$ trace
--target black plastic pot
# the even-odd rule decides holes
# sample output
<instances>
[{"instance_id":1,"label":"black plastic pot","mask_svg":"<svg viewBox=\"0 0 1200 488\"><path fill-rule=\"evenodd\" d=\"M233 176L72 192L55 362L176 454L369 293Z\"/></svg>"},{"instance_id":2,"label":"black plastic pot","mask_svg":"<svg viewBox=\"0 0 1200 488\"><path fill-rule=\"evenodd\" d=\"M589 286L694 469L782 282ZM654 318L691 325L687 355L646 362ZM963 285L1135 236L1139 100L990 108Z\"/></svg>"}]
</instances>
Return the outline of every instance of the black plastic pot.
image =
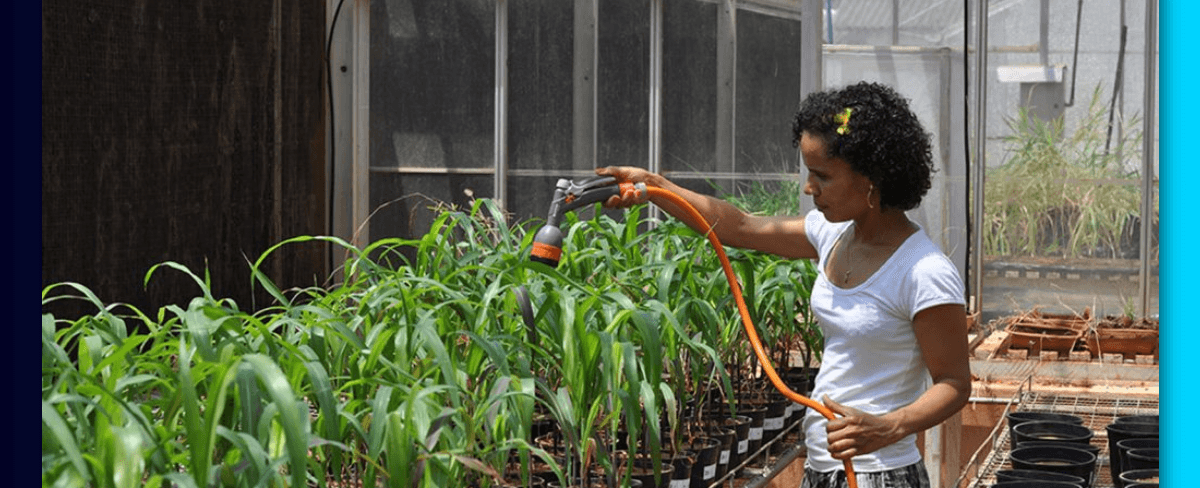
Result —
<instances>
[{"instance_id":1,"label":"black plastic pot","mask_svg":"<svg viewBox=\"0 0 1200 488\"><path fill-rule=\"evenodd\" d=\"M691 470L696 458L696 453L689 451L681 451L673 453L663 453L664 463L668 460L673 467L673 470L669 486L671 488L686 488L690 487L691 477Z\"/></svg>"},{"instance_id":2,"label":"black plastic pot","mask_svg":"<svg viewBox=\"0 0 1200 488\"><path fill-rule=\"evenodd\" d=\"M1078 487L1082 487L1086 480L1078 476L1070 474L1039 470L1012 469L997 471L996 478L998 482L1011 481L1052 481L1072 484Z\"/></svg>"},{"instance_id":3,"label":"black plastic pot","mask_svg":"<svg viewBox=\"0 0 1200 488\"><path fill-rule=\"evenodd\" d=\"M1138 483L1133 483L1125 485L1128 488L1159 488L1159 483L1145 482L1136 482Z\"/></svg>"},{"instance_id":4,"label":"black plastic pot","mask_svg":"<svg viewBox=\"0 0 1200 488\"><path fill-rule=\"evenodd\" d=\"M1082 425L1055 421L1027 421L1019 424L1013 428L1013 437L1016 444L1033 441L1045 441L1080 444L1088 444L1094 435L1092 430Z\"/></svg>"},{"instance_id":5,"label":"black plastic pot","mask_svg":"<svg viewBox=\"0 0 1200 488\"><path fill-rule=\"evenodd\" d=\"M701 437L694 440L684 448L696 454L691 470L690 487L695 488L707 488L715 478L719 457L721 441L708 437Z\"/></svg>"},{"instance_id":6,"label":"black plastic pot","mask_svg":"<svg viewBox=\"0 0 1200 488\"><path fill-rule=\"evenodd\" d=\"M1054 481L1034 480L1021 480L1017 481L1011 481L999 482L992 485L992 488L1065 488L1080 487L1077 484Z\"/></svg>"},{"instance_id":7,"label":"black plastic pot","mask_svg":"<svg viewBox=\"0 0 1200 488\"><path fill-rule=\"evenodd\" d=\"M1039 446L1056 447L1062 447L1063 443L1055 441L1027 441L1016 444L1016 447L1035 447ZM1099 458L1101 454L1102 448L1092 444L1071 443L1068 447L1085 450L1095 455Z\"/></svg>"},{"instance_id":8,"label":"black plastic pot","mask_svg":"<svg viewBox=\"0 0 1200 488\"><path fill-rule=\"evenodd\" d=\"M744 415L750 418L748 444L747 456L756 453L761 446L763 441L763 426L767 409L766 407L747 403L743 403L738 405L737 411L739 415ZM744 461L745 457L741 459Z\"/></svg>"},{"instance_id":9,"label":"black plastic pot","mask_svg":"<svg viewBox=\"0 0 1200 488\"><path fill-rule=\"evenodd\" d=\"M1108 445L1110 457L1110 474L1116 488L1125 488L1119 477L1126 462L1123 451L1117 447L1118 443L1127 439L1142 438L1158 439L1159 435L1159 425L1155 423L1130 421L1130 417L1121 417L1106 427L1108 438Z\"/></svg>"},{"instance_id":10,"label":"black plastic pot","mask_svg":"<svg viewBox=\"0 0 1200 488\"><path fill-rule=\"evenodd\" d=\"M548 488L608 488L608 481L601 477L589 477L585 482L578 478L573 479L570 484L564 485L558 480L547 483ZM630 488L643 488L642 482L636 479L630 479Z\"/></svg>"},{"instance_id":11,"label":"black plastic pot","mask_svg":"<svg viewBox=\"0 0 1200 488\"><path fill-rule=\"evenodd\" d=\"M1135 483L1148 483L1158 484L1159 476L1159 469L1145 469L1143 470L1130 470L1121 473L1118 478L1124 487Z\"/></svg>"},{"instance_id":12,"label":"black plastic pot","mask_svg":"<svg viewBox=\"0 0 1200 488\"><path fill-rule=\"evenodd\" d=\"M749 453L749 439L751 418L744 415L738 415L732 418L734 423L732 427L735 432L735 437L733 447L730 453L730 457L728 469L732 470L741 464L741 463Z\"/></svg>"},{"instance_id":13,"label":"black plastic pot","mask_svg":"<svg viewBox=\"0 0 1200 488\"><path fill-rule=\"evenodd\" d=\"M736 433L733 428L724 426L720 423L707 426L704 434L720 441L720 446L718 450L718 459L715 477L718 479L724 476L729 471L731 455L736 447Z\"/></svg>"},{"instance_id":14,"label":"black plastic pot","mask_svg":"<svg viewBox=\"0 0 1200 488\"><path fill-rule=\"evenodd\" d=\"M1125 454L1125 458L1128 465L1127 470L1159 469L1159 448L1139 448L1128 450Z\"/></svg>"},{"instance_id":15,"label":"black plastic pot","mask_svg":"<svg viewBox=\"0 0 1200 488\"><path fill-rule=\"evenodd\" d=\"M1155 448L1159 447L1159 438L1131 438L1121 440L1116 443L1116 451L1110 452L1110 462L1115 463L1121 463L1116 471L1118 473L1132 469L1125 454L1132 449Z\"/></svg>"},{"instance_id":16,"label":"black plastic pot","mask_svg":"<svg viewBox=\"0 0 1200 488\"><path fill-rule=\"evenodd\" d=\"M1071 423L1079 425L1083 425L1083 419L1078 416L1066 413L1039 411L1013 411L1006 414L1006 419L1010 430L1018 424L1033 421L1053 421Z\"/></svg>"},{"instance_id":17,"label":"black plastic pot","mask_svg":"<svg viewBox=\"0 0 1200 488\"><path fill-rule=\"evenodd\" d=\"M1071 447L1065 443L1061 446L1051 447L1038 446L1034 447L1019 447L1011 451L1009 456L1013 468L1027 470L1040 470L1073 475L1084 479L1085 481L1081 488L1089 488L1093 482L1097 456L1085 450Z\"/></svg>"},{"instance_id":18,"label":"black plastic pot","mask_svg":"<svg viewBox=\"0 0 1200 488\"><path fill-rule=\"evenodd\" d=\"M657 476L653 470L653 463L651 459L647 458L639 458L632 461L634 471L630 473L630 477L640 482L643 488L669 488L674 471L674 466L667 460L661 463L660 468L660 472Z\"/></svg>"},{"instance_id":19,"label":"black plastic pot","mask_svg":"<svg viewBox=\"0 0 1200 488\"><path fill-rule=\"evenodd\" d=\"M1159 415L1128 415L1115 418L1113 423L1146 423L1159 424Z\"/></svg>"}]
</instances>

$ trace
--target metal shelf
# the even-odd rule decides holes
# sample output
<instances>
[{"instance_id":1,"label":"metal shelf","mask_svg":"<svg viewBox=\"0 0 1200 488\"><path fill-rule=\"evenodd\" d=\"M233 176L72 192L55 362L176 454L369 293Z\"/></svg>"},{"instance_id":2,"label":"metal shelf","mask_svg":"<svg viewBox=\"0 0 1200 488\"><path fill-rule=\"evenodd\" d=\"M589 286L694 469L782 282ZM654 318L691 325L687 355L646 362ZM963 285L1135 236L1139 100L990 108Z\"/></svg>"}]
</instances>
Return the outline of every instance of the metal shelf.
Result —
<instances>
[{"instance_id":1,"label":"metal shelf","mask_svg":"<svg viewBox=\"0 0 1200 488\"><path fill-rule=\"evenodd\" d=\"M1101 448L1096 467L1093 488L1110 488L1114 486L1110 471L1107 428L1117 417L1129 415L1157 415L1159 411L1158 399L1150 399L1100 395L1084 396L1072 396L1031 391L1026 385L1022 386L1006 407L989 436L971 458L955 486L966 488L987 488L996 482L995 475L997 471L1012 467L1008 459L1011 448L1011 441L1005 415L1011 411L1041 411L1073 414L1083 419L1083 425L1094 431L1091 444ZM988 452L981 454L989 446Z\"/></svg>"}]
</instances>

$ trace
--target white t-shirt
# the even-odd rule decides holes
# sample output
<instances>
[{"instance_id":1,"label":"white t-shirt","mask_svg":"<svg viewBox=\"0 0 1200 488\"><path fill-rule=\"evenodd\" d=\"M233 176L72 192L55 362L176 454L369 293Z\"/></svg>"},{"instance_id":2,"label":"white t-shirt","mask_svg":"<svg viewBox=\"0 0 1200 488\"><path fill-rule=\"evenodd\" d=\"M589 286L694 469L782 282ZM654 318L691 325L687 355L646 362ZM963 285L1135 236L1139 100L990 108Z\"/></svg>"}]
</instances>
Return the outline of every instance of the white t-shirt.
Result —
<instances>
[{"instance_id":1,"label":"white t-shirt","mask_svg":"<svg viewBox=\"0 0 1200 488\"><path fill-rule=\"evenodd\" d=\"M807 236L819 253L818 276L813 287L810 304L824 336L825 346L812 398L819 403L826 394L836 402L874 414L888 413L913 402L930 386L931 381L912 327L912 320L919 311L937 305L965 303L963 283L955 266L921 229L909 236L887 261L871 276L858 286L842 289L832 284L825 275L827 260L832 248L851 223L829 223L819 211L813 210L806 215L805 228ZM913 434L876 452L854 457L855 472L873 472L900 468L921 460ZM827 448L826 418L810 408L804 420L808 466L823 472L844 468L843 462L830 457Z\"/></svg>"}]
</instances>

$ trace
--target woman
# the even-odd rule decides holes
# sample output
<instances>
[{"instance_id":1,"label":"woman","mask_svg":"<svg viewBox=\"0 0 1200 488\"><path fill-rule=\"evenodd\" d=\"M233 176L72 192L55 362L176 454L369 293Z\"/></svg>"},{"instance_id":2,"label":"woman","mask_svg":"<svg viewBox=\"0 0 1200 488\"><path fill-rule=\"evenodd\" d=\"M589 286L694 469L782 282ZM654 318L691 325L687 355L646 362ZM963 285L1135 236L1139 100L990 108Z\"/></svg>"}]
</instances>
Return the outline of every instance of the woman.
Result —
<instances>
[{"instance_id":1,"label":"woman","mask_svg":"<svg viewBox=\"0 0 1200 488\"><path fill-rule=\"evenodd\" d=\"M963 282L953 264L905 212L916 207L929 188L933 168L929 138L905 100L889 87L864 82L838 90L815 93L806 98L793 121L794 144L800 148L808 174L803 191L812 197L817 208L804 216L775 217L748 215L725 201L686 190L659 175L634 167L599 168L596 173L665 188L683 197L705 217L722 244L771 253L788 258L818 259L818 277L812 292L811 305L826 342L813 395L840 416L831 422L810 408L804 421L808 451L802 488L846 486L843 460L852 459L859 487L929 487L929 479L916 444L916 434L946 420L965 405L971 392ZM612 197L605 206L624 207L648 201L644 193ZM672 202L655 198L649 200L677 218L684 215Z\"/></svg>"}]
</instances>

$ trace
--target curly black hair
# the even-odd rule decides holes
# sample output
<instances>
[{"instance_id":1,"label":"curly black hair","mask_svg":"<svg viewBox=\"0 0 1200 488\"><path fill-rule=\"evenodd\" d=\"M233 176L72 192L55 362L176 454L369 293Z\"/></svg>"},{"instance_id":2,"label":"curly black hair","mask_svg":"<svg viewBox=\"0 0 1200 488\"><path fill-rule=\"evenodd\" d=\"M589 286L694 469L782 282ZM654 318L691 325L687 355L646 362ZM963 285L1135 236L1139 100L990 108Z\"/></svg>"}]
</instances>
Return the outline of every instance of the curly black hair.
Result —
<instances>
[{"instance_id":1,"label":"curly black hair","mask_svg":"<svg viewBox=\"0 0 1200 488\"><path fill-rule=\"evenodd\" d=\"M793 119L793 145L798 147L803 133L819 138L826 145L827 157L843 159L857 172L867 177L881 193L881 206L909 210L917 207L923 197L931 187L931 178L934 171L930 136L910 109L907 100L890 87L875 82L860 82L840 89L813 93L806 97ZM850 109L848 120L843 124L840 115L844 115Z\"/></svg>"}]
</instances>

